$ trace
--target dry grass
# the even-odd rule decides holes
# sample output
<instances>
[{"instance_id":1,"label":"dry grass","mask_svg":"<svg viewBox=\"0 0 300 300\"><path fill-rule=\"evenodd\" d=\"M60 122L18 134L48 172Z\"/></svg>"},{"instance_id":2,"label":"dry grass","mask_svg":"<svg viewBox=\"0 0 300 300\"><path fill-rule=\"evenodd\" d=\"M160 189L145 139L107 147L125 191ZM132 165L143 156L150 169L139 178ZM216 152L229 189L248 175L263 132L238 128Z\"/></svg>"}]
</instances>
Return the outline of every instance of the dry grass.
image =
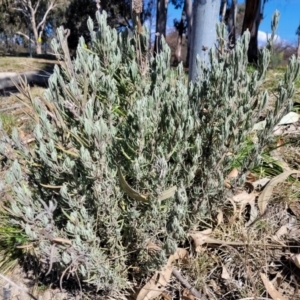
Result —
<instances>
[{"instance_id":1,"label":"dry grass","mask_svg":"<svg viewBox=\"0 0 300 300\"><path fill-rule=\"evenodd\" d=\"M31 112L29 108L26 104L28 103L28 99L23 95L19 93L13 93L7 96L0 96L0 116L4 128L9 135L12 133L12 130L15 126L18 130L19 135L23 142L27 143L31 143L34 141L33 137L33 133L34 125L31 116ZM32 87L31 90L31 94L33 98L37 97L43 94L45 89L40 87Z\"/></svg>"},{"instance_id":2,"label":"dry grass","mask_svg":"<svg viewBox=\"0 0 300 300\"><path fill-rule=\"evenodd\" d=\"M288 299L299 299L294 293L298 289L292 278L299 282L300 278L300 270L292 263L291 258L300 246L299 240L295 239L295 235L299 234L300 227L299 226L300 216L295 216L289 209L289 207L285 201L278 201L278 199L283 197L287 194L297 192L299 198L300 190L299 182L292 185L288 183L284 190L284 194L280 195L282 189L278 189L274 196L274 200L270 206L267 214L252 226L248 227L244 224L247 220L246 213L244 218L238 219L231 223L224 223L217 227L213 232L213 237L220 240L245 243L241 246L235 246L224 243L223 245L206 245L197 253L195 253L188 264L181 266L183 274L192 282L197 289L206 295L207 299L239 299L255 297L261 297L270 298L260 277L260 273L265 273L275 286L278 291ZM279 242L275 241L274 237L282 226L288 226L289 229L287 234L280 237L280 241L287 246L281 246Z\"/></svg>"},{"instance_id":3,"label":"dry grass","mask_svg":"<svg viewBox=\"0 0 300 300\"><path fill-rule=\"evenodd\" d=\"M40 70L44 70L54 66L57 62L54 60L50 60L37 58L15 57L5 56L7 57L0 57L0 68L1 72L20 72Z\"/></svg>"}]
</instances>

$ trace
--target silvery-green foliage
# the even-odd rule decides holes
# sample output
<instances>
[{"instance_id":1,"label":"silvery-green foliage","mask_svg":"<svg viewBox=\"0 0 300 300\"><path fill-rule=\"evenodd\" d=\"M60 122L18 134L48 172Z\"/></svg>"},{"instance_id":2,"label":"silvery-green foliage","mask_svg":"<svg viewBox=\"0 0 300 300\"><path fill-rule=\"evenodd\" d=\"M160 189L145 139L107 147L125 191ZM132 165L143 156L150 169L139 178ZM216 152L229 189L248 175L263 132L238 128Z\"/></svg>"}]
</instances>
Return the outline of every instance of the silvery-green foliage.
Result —
<instances>
[{"instance_id":1,"label":"silvery-green foliage","mask_svg":"<svg viewBox=\"0 0 300 300\"><path fill-rule=\"evenodd\" d=\"M187 236L188 230L199 227L199 220L209 217L224 200L223 178L230 170L230 161L240 149L267 102L268 94L260 89L269 60L268 50L262 51L260 68L251 74L247 72L247 47L250 34L245 34L232 52L224 51L225 32L223 24L218 27L219 49L210 50L210 67L199 63L199 79L187 88L186 79L182 66L172 69L170 65L170 50L165 44L162 52L155 57L148 59L147 33L137 36L124 33L119 33L107 26L105 13L97 14L98 26L96 32L92 20L88 21L93 47L87 50L84 39L80 39L75 60L71 61L66 42L66 31L59 27L57 41L52 42L53 50L63 58L62 68L56 66L44 96L31 100L36 122L34 133L36 141L34 150L27 149L18 136L17 130L13 134L13 142L21 154L20 159L15 161L7 175L7 181L13 187L14 197L10 209L11 219L23 229L35 245L37 255L47 268L54 269L61 274L71 274L103 291L113 294L128 287L128 266L137 267L142 271L148 272L158 268ZM283 81L279 83L276 110L267 114L267 126L263 134L258 134L259 142L244 164L245 168L257 162L262 147L268 139L273 126L287 108L293 91L292 84L299 71L299 61L292 59ZM146 246L150 242L160 245L162 251L149 254ZM133 197L122 186L122 175L137 197ZM175 185L176 193L166 198L160 196Z\"/></svg>"},{"instance_id":2,"label":"silvery-green foliage","mask_svg":"<svg viewBox=\"0 0 300 300\"><path fill-rule=\"evenodd\" d=\"M293 83L299 74L300 63L295 57L291 58L283 80L279 82L276 97L275 109L268 105L268 92L261 89L270 58L270 53L266 48L260 52L258 69L251 73L247 71L247 52L250 35L247 31L238 42L234 50L228 54L225 48L226 32L223 25L219 24L217 28L219 47L210 50L210 67L198 61L199 79L190 85L191 96L190 100L191 106L196 114L195 118L199 118L197 131L202 140L202 154L199 163L199 183L203 190L203 195L210 203L214 197L217 201L223 193L223 180L230 170L231 166L230 162L236 153L239 153L244 146L243 142L250 136L254 134L252 130L254 123L258 121L263 109L267 111L266 121L267 125L265 129L257 134L257 139L251 152L241 163L243 172L259 164L261 152L272 136L273 129L283 115L291 109L293 91L294 87Z\"/></svg>"}]
</instances>

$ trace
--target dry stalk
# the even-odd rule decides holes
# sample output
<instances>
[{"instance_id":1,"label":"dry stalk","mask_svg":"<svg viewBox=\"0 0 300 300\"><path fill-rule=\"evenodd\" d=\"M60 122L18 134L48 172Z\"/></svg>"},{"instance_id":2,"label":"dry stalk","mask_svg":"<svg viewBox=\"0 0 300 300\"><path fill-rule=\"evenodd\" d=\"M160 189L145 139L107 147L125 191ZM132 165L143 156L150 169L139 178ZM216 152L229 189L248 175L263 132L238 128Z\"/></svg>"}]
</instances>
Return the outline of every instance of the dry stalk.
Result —
<instances>
[{"instance_id":1,"label":"dry stalk","mask_svg":"<svg viewBox=\"0 0 300 300\"><path fill-rule=\"evenodd\" d=\"M183 277L178 270L174 269L173 269L172 273L184 287L186 287L192 295L201 300L206 300L208 299L197 290L193 287L191 285L187 280L183 278Z\"/></svg>"}]
</instances>

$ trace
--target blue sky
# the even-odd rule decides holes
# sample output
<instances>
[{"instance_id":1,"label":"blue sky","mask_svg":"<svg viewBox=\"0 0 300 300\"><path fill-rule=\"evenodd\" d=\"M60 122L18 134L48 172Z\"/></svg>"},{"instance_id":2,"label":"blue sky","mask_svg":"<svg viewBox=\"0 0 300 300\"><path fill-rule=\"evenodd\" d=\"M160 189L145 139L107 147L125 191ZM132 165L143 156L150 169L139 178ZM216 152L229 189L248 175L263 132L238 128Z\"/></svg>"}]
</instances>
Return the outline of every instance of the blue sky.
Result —
<instances>
[{"instance_id":1,"label":"blue sky","mask_svg":"<svg viewBox=\"0 0 300 300\"><path fill-rule=\"evenodd\" d=\"M264 17L261 23L259 29L260 33L259 36L262 40L265 33L271 33L271 20L273 12L277 9L280 11L280 18L277 33L282 40L291 43L297 43L297 37L295 33L300 21L300 0L270 0L265 4ZM181 9L175 10L170 4L169 8L168 19L168 26L173 28L173 22L174 18L180 18L181 14ZM238 3L245 2L240 0L239 0Z\"/></svg>"}]
</instances>

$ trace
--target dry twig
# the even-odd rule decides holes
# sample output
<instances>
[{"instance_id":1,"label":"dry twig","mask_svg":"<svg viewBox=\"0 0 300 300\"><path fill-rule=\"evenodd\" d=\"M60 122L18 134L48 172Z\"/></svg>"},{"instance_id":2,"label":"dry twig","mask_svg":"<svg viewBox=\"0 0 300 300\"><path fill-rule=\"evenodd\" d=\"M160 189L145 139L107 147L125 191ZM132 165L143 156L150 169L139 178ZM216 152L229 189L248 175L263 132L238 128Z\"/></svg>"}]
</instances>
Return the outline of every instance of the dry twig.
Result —
<instances>
[{"instance_id":1,"label":"dry twig","mask_svg":"<svg viewBox=\"0 0 300 300\"><path fill-rule=\"evenodd\" d=\"M185 279L182 276L178 270L174 269L173 268L172 274L179 280L181 284L189 290L191 294L200 300L206 300L208 299L199 292L199 291L192 287L190 283Z\"/></svg>"}]
</instances>

